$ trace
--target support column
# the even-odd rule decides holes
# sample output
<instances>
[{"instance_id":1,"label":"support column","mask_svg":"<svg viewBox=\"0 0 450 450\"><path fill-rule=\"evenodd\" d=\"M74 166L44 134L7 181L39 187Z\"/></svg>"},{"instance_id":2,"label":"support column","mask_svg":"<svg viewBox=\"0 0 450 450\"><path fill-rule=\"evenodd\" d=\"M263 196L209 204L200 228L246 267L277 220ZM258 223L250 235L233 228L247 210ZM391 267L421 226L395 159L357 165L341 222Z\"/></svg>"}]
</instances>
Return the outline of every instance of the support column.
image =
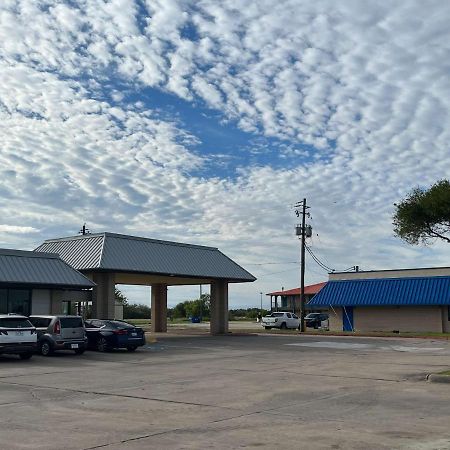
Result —
<instances>
[{"instance_id":1,"label":"support column","mask_svg":"<svg viewBox=\"0 0 450 450\"><path fill-rule=\"evenodd\" d=\"M211 283L210 313L211 317L210 322L210 333L213 335L224 334L228 333L228 283L225 281L217 281Z\"/></svg>"},{"instance_id":2,"label":"support column","mask_svg":"<svg viewBox=\"0 0 450 450\"><path fill-rule=\"evenodd\" d=\"M92 317L100 319L115 319L115 278L113 273L93 273L92 280L98 285L93 288L92 297Z\"/></svg>"},{"instance_id":3,"label":"support column","mask_svg":"<svg viewBox=\"0 0 450 450\"><path fill-rule=\"evenodd\" d=\"M151 332L167 332L167 284L156 284L151 286Z\"/></svg>"}]
</instances>

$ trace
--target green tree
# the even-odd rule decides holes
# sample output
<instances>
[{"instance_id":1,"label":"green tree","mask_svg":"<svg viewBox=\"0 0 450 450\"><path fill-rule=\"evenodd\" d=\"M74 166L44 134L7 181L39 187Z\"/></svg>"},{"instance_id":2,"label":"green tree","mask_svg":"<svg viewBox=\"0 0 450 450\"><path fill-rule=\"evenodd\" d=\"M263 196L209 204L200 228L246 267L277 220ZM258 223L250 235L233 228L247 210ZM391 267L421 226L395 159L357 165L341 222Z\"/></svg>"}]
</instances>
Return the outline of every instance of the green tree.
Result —
<instances>
[{"instance_id":1,"label":"green tree","mask_svg":"<svg viewBox=\"0 0 450 450\"><path fill-rule=\"evenodd\" d=\"M443 179L432 185L429 189L415 188L399 204L395 204L396 209L393 218L394 231L397 236L409 243L415 245L419 243L427 244L433 239L437 238L450 243L450 237L446 235L450 234L450 181Z\"/></svg>"},{"instance_id":2,"label":"green tree","mask_svg":"<svg viewBox=\"0 0 450 450\"><path fill-rule=\"evenodd\" d=\"M124 306L128 304L128 300L126 296L117 288L115 288L115 298L116 302Z\"/></svg>"}]
</instances>

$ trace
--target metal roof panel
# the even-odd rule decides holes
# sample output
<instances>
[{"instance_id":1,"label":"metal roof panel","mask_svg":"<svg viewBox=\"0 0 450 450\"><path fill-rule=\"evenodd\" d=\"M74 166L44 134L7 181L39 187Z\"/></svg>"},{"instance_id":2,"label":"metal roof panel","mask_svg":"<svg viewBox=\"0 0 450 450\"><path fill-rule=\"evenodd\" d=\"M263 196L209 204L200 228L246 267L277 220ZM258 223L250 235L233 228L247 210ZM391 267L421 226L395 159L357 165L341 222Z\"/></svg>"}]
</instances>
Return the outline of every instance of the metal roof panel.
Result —
<instances>
[{"instance_id":1,"label":"metal roof panel","mask_svg":"<svg viewBox=\"0 0 450 450\"><path fill-rule=\"evenodd\" d=\"M390 306L413 305L450 305L450 276L439 276L435 277L394 278L376 279L334 280L328 282L325 287L307 304L313 306Z\"/></svg>"},{"instance_id":2,"label":"metal roof panel","mask_svg":"<svg viewBox=\"0 0 450 450\"><path fill-rule=\"evenodd\" d=\"M96 285L83 275L71 267L56 254L0 249L0 283L5 284L55 285L59 287L90 288Z\"/></svg>"},{"instance_id":3,"label":"metal roof panel","mask_svg":"<svg viewBox=\"0 0 450 450\"><path fill-rule=\"evenodd\" d=\"M78 270L100 270L157 274L164 274L189 277L227 279L237 281L254 281L255 277L225 255L216 248L196 245L151 239L111 233L103 233L71 237L46 241L35 250L56 252L68 263Z\"/></svg>"}]
</instances>

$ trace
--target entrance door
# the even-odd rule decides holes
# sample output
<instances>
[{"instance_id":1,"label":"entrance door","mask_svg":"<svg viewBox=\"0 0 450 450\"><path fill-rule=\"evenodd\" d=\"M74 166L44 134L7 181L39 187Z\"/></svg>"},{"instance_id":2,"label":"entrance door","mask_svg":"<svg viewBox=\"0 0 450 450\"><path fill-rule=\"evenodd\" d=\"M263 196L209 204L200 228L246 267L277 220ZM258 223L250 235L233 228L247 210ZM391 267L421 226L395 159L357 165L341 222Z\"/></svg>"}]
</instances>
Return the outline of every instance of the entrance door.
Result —
<instances>
[{"instance_id":1,"label":"entrance door","mask_svg":"<svg viewBox=\"0 0 450 450\"><path fill-rule=\"evenodd\" d=\"M354 330L353 325L353 307L349 306L345 307L343 307L343 331L352 331Z\"/></svg>"}]
</instances>

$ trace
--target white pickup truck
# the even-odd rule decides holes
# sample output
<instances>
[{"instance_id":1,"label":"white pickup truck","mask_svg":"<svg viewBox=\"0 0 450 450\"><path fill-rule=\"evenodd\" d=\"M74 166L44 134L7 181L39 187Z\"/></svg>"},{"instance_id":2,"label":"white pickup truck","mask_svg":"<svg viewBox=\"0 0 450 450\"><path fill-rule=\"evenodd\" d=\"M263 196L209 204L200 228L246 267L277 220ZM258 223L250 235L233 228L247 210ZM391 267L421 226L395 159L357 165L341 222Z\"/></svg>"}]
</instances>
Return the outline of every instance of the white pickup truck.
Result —
<instances>
[{"instance_id":1,"label":"white pickup truck","mask_svg":"<svg viewBox=\"0 0 450 450\"><path fill-rule=\"evenodd\" d=\"M295 329L300 329L300 321L299 317L295 314L290 312L273 312L269 315L263 317L261 321L261 325L265 327L265 329L277 328L284 329L290 328Z\"/></svg>"}]
</instances>

